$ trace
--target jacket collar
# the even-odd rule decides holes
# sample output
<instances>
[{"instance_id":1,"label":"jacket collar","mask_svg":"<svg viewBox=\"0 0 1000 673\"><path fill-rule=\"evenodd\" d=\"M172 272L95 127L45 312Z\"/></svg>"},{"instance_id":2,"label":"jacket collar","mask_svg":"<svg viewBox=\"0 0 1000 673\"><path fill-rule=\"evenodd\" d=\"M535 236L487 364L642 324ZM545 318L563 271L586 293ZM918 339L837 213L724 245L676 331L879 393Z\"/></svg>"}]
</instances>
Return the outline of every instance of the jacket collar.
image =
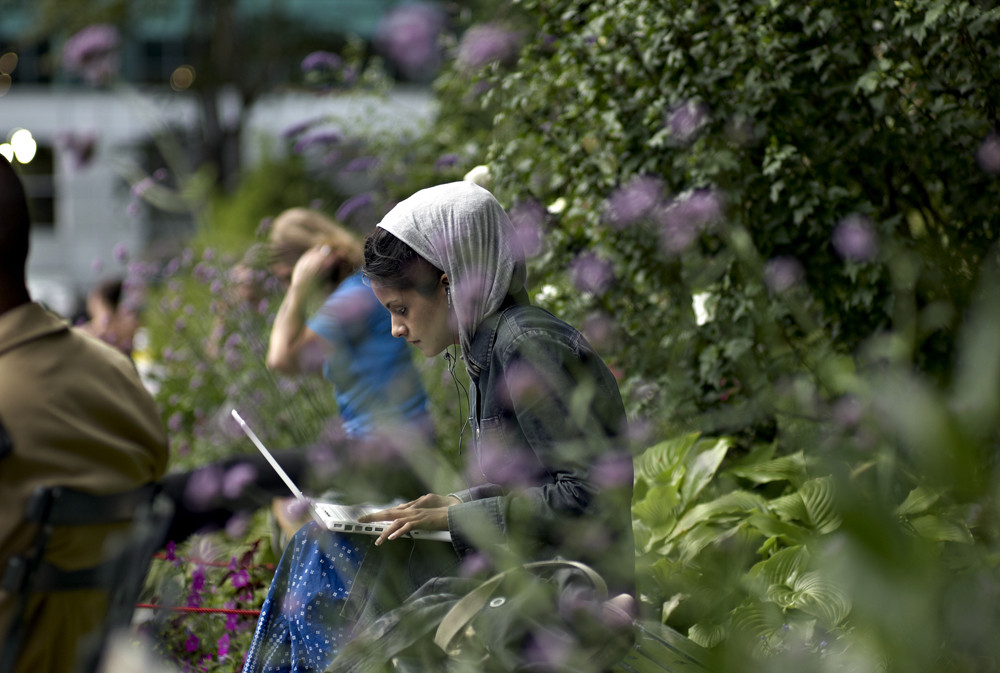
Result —
<instances>
[{"instance_id":1,"label":"jacket collar","mask_svg":"<svg viewBox=\"0 0 1000 673\"><path fill-rule=\"evenodd\" d=\"M0 356L29 342L48 335L69 330L69 326L64 320L35 302L31 302L17 307L0 316Z\"/></svg>"},{"instance_id":2,"label":"jacket collar","mask_svg":"<svg viewBox=\"0 0 1000 673\"><path fill-rule=\"evenodd\" d=\"M497 332L501 318L506 311L515 306L528 304L526 293L522 292L515 294L508 294L497 311L484 319L480 324L471 342L469 351L466 356L467 369L472 377L478 378L487 365L491 358Z\"/></svg>"}]
</instances>

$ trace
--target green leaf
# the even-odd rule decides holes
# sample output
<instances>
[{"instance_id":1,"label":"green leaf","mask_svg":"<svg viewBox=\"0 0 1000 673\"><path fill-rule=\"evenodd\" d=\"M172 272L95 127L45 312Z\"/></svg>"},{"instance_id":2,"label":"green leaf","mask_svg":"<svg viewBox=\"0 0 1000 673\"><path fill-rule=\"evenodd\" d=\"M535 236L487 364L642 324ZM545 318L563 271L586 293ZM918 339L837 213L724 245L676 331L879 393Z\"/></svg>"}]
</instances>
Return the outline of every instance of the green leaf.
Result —
<instances>
[{"instance_id":1,"label":"green leaf","mask_svg":"<svg viewBox=\"0 0 1000 673\"><path fill-rule=\"evenodd\" d=\"M754 514L747 518L747 524L757 530L766 537L775 537L782 538L787 544L802 544L810 538L808 532L805 528L780 520L771 514Z\"/></svg>"},{"instance_id":2,"label":"green leaf","mask_svg":"<svg viewBox=\"0 0 1000 673\"><path fill-rule=\"evenodd\" d=\"M697 623L688 628L688 637L695 643L705 648L710 648L714 647L723 641L728 636L728 626L721 624Z\"/></svg>"},{"instance_id":3,"label":"green leaf","mask_svg":"<svg viewBox=\"0 0 1000 673\"><path fill-rule=\"evenodd\" d=\"M920 537L935 542L947 542L974 543L974 538L965 523L959 520L936 515L926 515L909 520L910 524Z\"/></svg>"},{"instance_id":4,"label":"green leaf","mask_svg":"<svg viewBox=\"0 0 1000 673\"><path fill-rule=\"evenodd\" d=\"M925 486L918 486L910 491L903 503L898 506L895 512L897 516L909 516L925 512L931 508L934 504L940 500L941 494L940 489L935 489Z\"/></svg>"},{"instance_id":5,"label":"green leaf","mask_svg":"<svg viewBox=\"0 0 1000 673\"><path fill-rule=\"evenodd\" d=\"M836 626L846 619L851 610L851 600L844 590L822 573L814 571L792 577L788 583L772 585L767 597L786 610L800 610L821 620L829 627Z\"/></svg>"},{"instance_id":6,"label":"green leaf","mask_svg":"<svg viewBox=\"0 0 1000 673\"><path fill-rule=\"evenodd\" d=\"M724 515L756 511L766 511L768 502L761 495L746 491L739 490L726 493L712 501L695 505L678 520L672 536L680 535L700 524L708 523Z\"/></svg>"},{"instance_id":7,"label":"green leaf","mask_svg":"<svg viewBox=\"0 0 1000 673\"><path fill-rule=\"evenodd\" d=\"M666 440L647 449L635 459L635 469L636 479L642 479L651 484L658 483L664 484L679 483L680 477L675 472L675 468L683 462L698 440L700 433L691 433L680 437Z\"/></svg>"},{"instance_id":8,"label":"green leaf","mask_svg":"<svg viewBox=\"0 0 1000 673\"><path fill-rule=\"evenodd\" d=\"M801 486L800 491L804 505L809 515L808 521L816 531L822 534L830 533L841 526L841 518L837 512L835 500L835 489L832 477L825 477L808 481Z\"/></svg>"},{"instance_id":9,"label":"green leaf","mask_svg":"<svg viewBox=\"0 0 1000 673\"><path fill-rule=\"evenodd\" d=\"M709 443L704 441L698 443L696 447L696 457L687 470L681 486L681 501L685 503L693 501L701 492L704 487L710 482L726 455L731 445L731 441L725 438L719 438L709 448L701 448Z\"/></svg>"},{"instance_id":10,"label":"green leaf","mask_svg":"<svg viewBox=\"0 0 1000 673\"><path fill-rule=\"evenodd\" d=\"M743 464L729 468L728 472L756 483L761 484L784 480L791 481L797 481L806 475L807 460L803 452L799 451L793 454L754 464Z\"/></svg>"}]
</instances>

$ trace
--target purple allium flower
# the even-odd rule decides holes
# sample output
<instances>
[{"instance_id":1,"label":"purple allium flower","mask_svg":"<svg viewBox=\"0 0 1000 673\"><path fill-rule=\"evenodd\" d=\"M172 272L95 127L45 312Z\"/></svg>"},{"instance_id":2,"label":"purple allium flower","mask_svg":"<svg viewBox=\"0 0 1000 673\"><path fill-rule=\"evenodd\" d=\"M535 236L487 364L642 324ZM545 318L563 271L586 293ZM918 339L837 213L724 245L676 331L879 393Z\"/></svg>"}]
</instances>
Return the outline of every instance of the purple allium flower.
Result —
<instances>
[{"instance_id":1,"label":"purple allium flower","mask_svg":"<svg viewBox=\"0 0 1000 673\"><path fill-rule=\"evenodd\" d=\"M511 61L517 56L520 45L520 36L515 32L503 28L494 24L480 24L469 28L463 35L459 43L455 59L459 67L470 70L476 70L492 62L499 62L503 63Z\"/></svg>"},{"instance_id":2,"label":"purple allium flower","mask_svg":"<svg viewBox=\"0 0 1000 673\"><path fill-rule=\"evenodd\" d=\"M878 253L878 242L873 224L870 219L862 215L855 214L847 217L840 221L834 230L832 237L833 246L839 255L845 260L857 262L864 262L873 260Z\"/></svg>"},{"instance_id":3,"label":"purple allium flower","mask_svg":"<svg viewBox=\"0 0 1000 673\"><path fill-rule=\"evenodd\" d=\"M334 130L322 130L305 135L294 144L293 152L301 154L315 146L322 146L335 144L340 142L343 138L342 134L338 131Z\"/></svg>"},{"instance_id":4,"label":"purple allium flower","mask_svg":"<svg viewBox=\"0 0 1000 673\"><path fill-rule=\"evenodd\" d=\"M172 432L177 432L181 429L183 422L183 415L179 412L174 412L170 417L167 422L168 429Z\"/></svg>"},{"instance_id":5,"label":"purple allium flower","mask_svg":"<svg viewBox=\"0 0 1000 673\"><path fill-rule=\"evenodd\" d=\"M602 488L614 488L632 485L634 478L632 456L626 453L617 453L600 457L595 463L592 469L592 473L595 483Z\"/></svg>"},{"instance_id":6,"label":"purple allium flower","mask_svg":"<svg viewBox=\"0 0 1000 673\"><path fill-rule=\"evenodd\" d=\"M699 189L681 198L676 199L655 211L654 216L661 228L661 247L669 254L676 254L682 252L692 243L699 233L706 229L709 225L721 218L722 212L721 198L714 189Z\"/></svg>"},{"instance_id":7,"label":"purple allium flower","mask_svg":"<svg viewBox=\"0 0 1000 673\"><path fill-rule=\"evenodd\" d=\"M217 466L206 466L193 472L186 486L184 496L185 501L195 511L206 510L219 494L221 490L222 473Z\"/></svg>"},{"instance_id":8,"label":"purple allium flower","mask_svg":"<svg viewBox=\"0 0 1000 673\"><path fill-rule=\"evenodd\" d=\"M690 101L676 105L668 114L666 122L673 136L683 143L689 141L706 121L708 113L708 107L702 103Z\"/></svg>"},{"instance_id":9,"label":"purple allium flower","mask_svg":"<svg viewBox=\"0 0 1000 673\"><path fill-rule=\"evenodd\" d=\"M284 129L281 134L281 137L288 140L302 134L316 126L326 121L326 117L318 117L294 124Z\"/></svg>"},{"instance_id":10,"label":"purple allium flower","mask_svg":"<svg viewBox=\"0 0 1000 673\"><path fill-rule=\"evenodd\" d=\"M342 169L345 172L363 172L371 170L379 165L380 161L377 157L365 156L367 157L359 157L352 160Z\"/></svg>"},{"instance_id":11,"label":"purple allium flower","mask_svg":"<svg viewBox=\"0 0 1000 673\"><path fill-rule=\"evenodd\" d=\"M69 38L63 48L63 66L71 73L78 75L88 83L94 85L107 83L120 70L120 60L118 50L121 40L118 29L111 24L94 24L79 31Z\"/></svg>"},{"instance_id":12,"label":"purple allium flower","mask_svg":"<svg viewBox=\"0 0 1000 673\"><path fill-rule=\"evenodd\" d=\"M857 425L861 421L863 410L859 401L855 396L847 395L839 399L834 405L832 411L832 416L835 423L844 427L849 427Z\"/></svg>"},{"instance_id":13,"label":"purple allium flower","mask_svg":"<svg viewBox=\"0 0 1000 673\"><path fill-rule=\"evenodd\" d=\"M541 203L533 199L528 199L514 204L509 211L509 217L514 228L516 237L526 258L536 257L542 250L544 237L544 224L547 219L547 211Z\"/></svg>"},{"instance_id":14,"label":"purple allium flower","mask_svg":"<svg viewBox=\"0 0 1000 673\"><path fill-rule=\"evenodd\" d=\"M189 631L189 635L185 643L185 650L190 653L196 652L199 648L200 644L199 638L193 633Z\"/></svg>"},{"instance_id":15,"label":"purple allium flower","mask_svg":"<svg viewBox=\"0 0 1000 673\"><path fill-rule=\"evenodd\" d=\"M307 55L301 62L301 71L306 72L319 69L336 70L342 67L343 61L339 55L325 51L316 51Z\"/></svg>"},{"instance_id":16,"label":"purple allium flower","mask_svg":"<svg viewBox=\"0 0 1000 673\"><path fill-rule=\"evenodd\" d=\"M614 192L608 200L606 206L608 219L616 228L623 228L635 223L651 212L663 196L663 182L654 176L635 176L627 183Z\"/></svg>"},{"instance_id":17,"label":"purple allium flower","mask_svg":"<svg viewBox=\"0 0 1000 673\"><path fill-rule=\"evenodd\" d=\"M765 265L763 276L763 282L770 291L777 293L783 292L801 283L804 277L804 270L800 262L794 258L786 256L779 256L768 261Z\"/></svg>"},{"instance_id":18,"label":"purple allium flower","mask_svg":"<svg viewBox=\"0 0 1000 673\"><path fill-rule=\"evenodd\" d=\"M375 39L376 46L392 64L408 77L420 79L433 75L440 63L441 55L438 41L445 24L445 15L438 6L428 3L410 3L396 6L386 14L377 28Z\"/></svg>"},{"instance_id":19,"label":"purple allium flower","mask_svg":"<svg viewBox=\"0 0 1000 673\"><path fill-rule=\"evenodd\" d=\"M224 473L222 480L222 492L228 498L234 499L240 496L246 487L254 483L258 474L257 470L252 464L246 463L238 463Z\"/></svg>"},{"instance_id":20,"label":"purple allium flower","mask_svg":"<svg viewBox=\"0 0 1000 673\"><path fill-rule=\"evenodd\" d=\"M580 291L598 295L603 294L614 281L614 273L611 263L600 258L595 253L584 253L575 258L570 266L570 276L573 284Z\"/></svg>"},{"instance_id":21,"label":"purple allium flower","mask_svg":"<svg viewBox=\"0 0 1000 673\"><path fill-rule=\"evenodd\" d=\"M614 336L615 328L614 322L608 314L600 311L589 314L584 320L580 329L590 343L598 350L608 350L612 345L612 340Z\"/></svg>"},{"instance_id":22,"label":"purple allium flower","mask_svg":"<svg viewBox=\"0 0 1000 673\"><path fill-rule=\"evenodd\" d=\"M983 141L977 151L976 158L979 165L986 172L995 174L1000 173L1000 134L994 133L990 133Z\"/></svg>"},{"instance_id":23,"label":"purple allium flower","mask_svg":"<svg viewBox=\"0 0 1000 673\"><path fill-rule=\"evenodd\" d=\"M434 166L434 170L439 172L455 166L459 161L459 156L454 153L446 153L437 159Z\"/></svg>"}]
</instances>

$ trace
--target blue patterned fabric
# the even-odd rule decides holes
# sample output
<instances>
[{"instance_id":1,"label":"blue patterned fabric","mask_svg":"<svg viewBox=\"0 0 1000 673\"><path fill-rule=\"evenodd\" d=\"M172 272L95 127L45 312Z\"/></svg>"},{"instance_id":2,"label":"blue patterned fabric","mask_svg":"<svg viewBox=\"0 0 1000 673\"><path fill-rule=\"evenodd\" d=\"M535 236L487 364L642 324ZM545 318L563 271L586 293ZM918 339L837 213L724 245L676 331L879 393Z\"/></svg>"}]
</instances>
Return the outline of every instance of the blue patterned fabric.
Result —
<instances>
[{"instance_id":1,"label":"blue patterned fabric","mask_svg":"<svg viewBox=\"0 0 1000 673\"><path fill-rule=\"evenodd\" d=\"M324 670L349 638L354 625L342 612L364 555L348 536L332 533L311 522L298 531L286 547L267 595L243 669L244 673L311 673Z\"/></svg>"}]
</instances>

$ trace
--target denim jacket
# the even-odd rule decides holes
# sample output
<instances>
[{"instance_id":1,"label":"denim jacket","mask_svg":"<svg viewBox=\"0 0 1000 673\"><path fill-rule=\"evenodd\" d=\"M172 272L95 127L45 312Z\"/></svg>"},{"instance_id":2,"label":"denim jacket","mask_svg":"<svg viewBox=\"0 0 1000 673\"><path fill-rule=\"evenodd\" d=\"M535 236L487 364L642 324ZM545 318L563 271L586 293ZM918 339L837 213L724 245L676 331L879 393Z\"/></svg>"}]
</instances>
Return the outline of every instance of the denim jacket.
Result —
<instances>
[{"instance_id":1,"label":"denim jacket","mask_svg":"<svg viewBox=\"0 0 1000 673\"><path fill-rule=\"evenodd\" d=\"M517 552L523 560L562 556L592 564L604 575L613 590L631 591L635 561L631 527L632 455L628 448L624 408L614 375L577 330L541 308L508 302L480 326L473 338L466 362L471 375L470 424L474 434L474 455L466 473L479 483L455 495L463 502L449 508L449 526L456 550L463 556L473 549L488 551L493 546Z\"/></svg>"}]
</instances>

